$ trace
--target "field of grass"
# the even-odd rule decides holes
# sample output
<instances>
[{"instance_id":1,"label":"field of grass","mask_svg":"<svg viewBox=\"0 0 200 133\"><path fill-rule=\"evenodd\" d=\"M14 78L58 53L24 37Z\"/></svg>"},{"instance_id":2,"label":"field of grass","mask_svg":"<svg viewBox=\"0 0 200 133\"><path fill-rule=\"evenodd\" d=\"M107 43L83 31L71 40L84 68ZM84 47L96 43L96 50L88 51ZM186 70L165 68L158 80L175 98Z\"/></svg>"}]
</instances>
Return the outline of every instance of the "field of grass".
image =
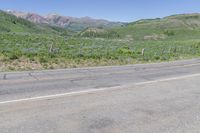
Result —
<instances>
[{"instance_id":1,"label":"field of grass","mask_svg":"<svg viewBox=\"0 0 200 133\"><path fill-rule=\"evenodd\" d=\"M66 38L59 36L52 36L32 34L30 35L5 33L0 35L0 71L19 70L46 69L64 68L75 67L93 66L106 65L116 65L129 64L140 63L157 62L191 58L194 57L200 57L200 39L195 39L179 41L173 41L165 40L157 41L153 40L145 41L129 41L125 39L115 39L93 38L88 38L72 37Z\"/></svg>"},{"instance_id":2,"label":"field of grass","mask_svg":"<svg viewBox=\"0 0 200 133\"><path fill-rule=\"evenodd\" d=\"M152 20L145 20L129 24L129 26L111 29L86 29L85 31L78 33L69 32L62 28L50 26L37 25L12 16L6 16L6 14L0 14L1 18L6 17L0 20L0 71L32 70L41 69L50 69L63 68L110 65L120 65L127 64L144 63L168 61L183 59L196 58L200 57L200 28L197 24L193 25L190 21L185 23L179 22L170 24L172 18L166 18L163 20L158 19ZM3 27L4 23L11 25L9 28L9 26Z\"/></svg>"}]
</instances>

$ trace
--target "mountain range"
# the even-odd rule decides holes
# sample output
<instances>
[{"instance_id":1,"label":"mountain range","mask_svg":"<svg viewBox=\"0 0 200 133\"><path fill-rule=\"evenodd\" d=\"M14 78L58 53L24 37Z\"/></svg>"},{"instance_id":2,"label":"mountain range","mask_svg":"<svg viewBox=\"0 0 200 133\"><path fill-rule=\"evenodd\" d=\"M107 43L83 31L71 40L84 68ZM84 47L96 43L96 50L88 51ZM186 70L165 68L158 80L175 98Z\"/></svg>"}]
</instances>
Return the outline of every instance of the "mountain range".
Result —
<instances>
[{"instance_id":1,"label":"mountain range","mask_svg":"<svg viewBox=\"0 0 200 133\"><path fill-rule=\"evenodd\" d=\"M16 11L8 10L10 11L0 11L0 31L14 33L37 33L41 34L45 33L46 34L70 36L74 36L98 38L121 38L129 40L139 41L146 40L156 40L175 39L180 38L178 39L189 38L199 38L200 32L200 14L198 13L173 15L162 18L148 19L144 19L133 22L127 23L115 22L111 22L106 20L98 19L93 19L88 17L80 18L61 16L57 14L51 14L44 16L39 15L35 13L27 13Z\"/></svg>"},{"instance_id":2,"label":"mountain range","mask_svg":"<svg viewBox=\"0 0 200 133\"><path fill-rule=\"evenodd\" d=\"M7 10L6 12L10 14L14 15L17 17L19 17L30 21L35 23L42 24L48 24L54 26L58 26L66 28L73 31L81 31L85 29L90 27L91 28L106 28L119 27L125 25L126 25L126 23L118 22L112 22L107 20L101 19L94 19L90 17L85 17L79 18L67 16L62 16L58 14L54 13L49 14L45 16L40 15L35 13L29 13L17 11L11 10Z\"/></svg>"}]
</instances>

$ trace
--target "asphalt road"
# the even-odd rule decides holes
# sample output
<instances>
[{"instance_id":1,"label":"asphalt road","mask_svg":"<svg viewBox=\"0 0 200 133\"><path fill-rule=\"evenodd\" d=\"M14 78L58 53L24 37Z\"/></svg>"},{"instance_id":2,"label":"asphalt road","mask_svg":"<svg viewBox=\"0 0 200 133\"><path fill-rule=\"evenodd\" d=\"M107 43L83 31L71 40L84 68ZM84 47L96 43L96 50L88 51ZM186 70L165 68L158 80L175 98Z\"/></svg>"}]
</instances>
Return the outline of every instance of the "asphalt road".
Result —
<instances>
[{"instance_id":1,"label":"asphalt road","mask_svg":"<svg viewBox=\"0 0 200 133\"><path fill-rule=\"evenodd\" d=\"M200 59L193 59L195 60L182 61L167 63L140 65L135 65L111 67L88 68L60 70L27 72L5 73L0 73L0 133L88 133L199 133L200 131L200 71Z\"/></svg>"}]
</instances>

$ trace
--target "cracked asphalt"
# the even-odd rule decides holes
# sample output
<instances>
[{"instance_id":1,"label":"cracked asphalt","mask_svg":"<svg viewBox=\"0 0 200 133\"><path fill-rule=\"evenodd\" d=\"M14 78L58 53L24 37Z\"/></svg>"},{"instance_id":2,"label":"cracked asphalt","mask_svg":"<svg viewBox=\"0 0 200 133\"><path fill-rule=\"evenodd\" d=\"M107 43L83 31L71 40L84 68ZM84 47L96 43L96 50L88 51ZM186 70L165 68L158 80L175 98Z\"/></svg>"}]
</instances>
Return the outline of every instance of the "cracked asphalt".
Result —
<instances>
[{"instance_id":1,"label":"cracked asphalt","mask_svg":"<svg viewBox=\"0 0 200 133\"><path fill-rule=\"evenodd\" d=\"M4 72L0 73L0 133L45 133L43 132L53 133L133 133L199 133L200 129L200 87L200 76L196 75L200 73L200 59L195 59L191 60L179 61L169 63L147 64L106 67L88 68L72 69L54 70L21 72ZM55 97L50 98L1 104L5 101L10 101L20 99L58 94L76 92L92 89L97 89L106 88L119 86L115 89L74 95L69 96ZM126 87L123 85L129 85Z\"/></svg>"}]
</instances>

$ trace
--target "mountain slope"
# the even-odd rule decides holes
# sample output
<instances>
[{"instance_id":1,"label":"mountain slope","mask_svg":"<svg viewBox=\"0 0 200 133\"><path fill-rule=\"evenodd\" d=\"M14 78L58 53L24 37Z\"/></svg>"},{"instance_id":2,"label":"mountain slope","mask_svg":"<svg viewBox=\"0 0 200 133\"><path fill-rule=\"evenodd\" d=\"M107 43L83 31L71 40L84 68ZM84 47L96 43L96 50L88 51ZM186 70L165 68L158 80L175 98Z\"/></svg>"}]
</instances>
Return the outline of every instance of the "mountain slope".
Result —
<instances>
[{"instance_id":1,"label":"mountain slope","mask_svg":"<svg viewBox=\"0 0 200 133\"><path fill-rule=\"evenodd\" d=\"M0 30L6 32L40 32L42 31L42 27L40 27L36 25L35 24L20 18L18 18L12 15L6 13L2 11L0 11Z\"/></svg>"},{"instance_id":2,"label":"mountain slope","mask_svg":"<svg viewBox=\"0 0 200 133\"><path fill-rule=\"evenodd\" d=\"M108 38L106 39L113 38L118 38L120 37L118 33L112 30L108 29L93 28L88 28L84 30L77 35L81 37L96 38Z\"/></svg>"},{"instance_id":3,"label":"mountain slope","mask_svg":"<svg viewBox=\"0 0 200 133\"><path fill-rule=\"evenodd\" d=\"M179 15L175 15L163 18L151 19L147 19L141 20L134 22L130 23L126 26L119 28L115 28L114 30L118 32L122 37L127 37L131 38L135 40L151 40L168 39L180 39L199 38L200 32L200 14L181 14Z\"/></svg>"},{"instance_id":4,"label":"mountain slope","mask_svg":"<svg viewBox=\"0 0 200 133\"><path fill-rule=\"evenodd\" d=\"M21 18L19 18L13 15L7 13L3 11L0 11L0 32L4 32L19 33L27 33L44 34L53 34L60 35L65 34L65 36L68 32L68 31L62 28L53 26L45 25L36 24Z\"/></svg>"},{"instance_id":5,"label":"mountain slope","mask_svg":"<svg viewBox=\"0 0 200 133\"><path fill-rule=\"evenodd\" d=\"M113 23L105 20L96 20L88 17L82 18L77 18L60 16L56 14L50 14L45 17L35 14L26 13L13 11L7 11L11 14L13 14L18 17L15 17L7 14L1 11L1 17L4 13L4 18L0 20L5 22L1 22L0 27L2 31L15 31L27 32L48 33L65 34L66 36L67 32L63 27L77 31L81 31L78 36L85 37L90 37L111 38L107 36L124 38L130 40L150 40L177 39L198 38L200 34L199 32L200 28L200 14L186 14L174 15L163 18L151 19L145 19L130 23L126 25L120 26L119 27L120 23L115 27L117 23ZM10 16L5 21L5 16ZM28 20L30 21L25 21L24 19ZM17 20L16 22L13 20ZM31 21L35 23L31 23Z\"/></svg>"},{"instance_id":6,"label":"mountain slope","mask_svg":"<svg viewBox=\"0 0 200 133\"><path fill-rule=\"evenodd\" d=\"M49 24L51 25L63 27L74 31L81 31L87 28L100 28L98 27L104 28L119 27L123 25L125 25L125 23L117 22L111 22L106 20L100 19L93 19L89 17L78 18L66 16L62 16L54 13L52 14L48 14L47 16L43 16L33 13L27 13L15 11L9 10L7 12L18 17L23 18L32 22L42 24Z\"/></svg>"}]
</instances>

